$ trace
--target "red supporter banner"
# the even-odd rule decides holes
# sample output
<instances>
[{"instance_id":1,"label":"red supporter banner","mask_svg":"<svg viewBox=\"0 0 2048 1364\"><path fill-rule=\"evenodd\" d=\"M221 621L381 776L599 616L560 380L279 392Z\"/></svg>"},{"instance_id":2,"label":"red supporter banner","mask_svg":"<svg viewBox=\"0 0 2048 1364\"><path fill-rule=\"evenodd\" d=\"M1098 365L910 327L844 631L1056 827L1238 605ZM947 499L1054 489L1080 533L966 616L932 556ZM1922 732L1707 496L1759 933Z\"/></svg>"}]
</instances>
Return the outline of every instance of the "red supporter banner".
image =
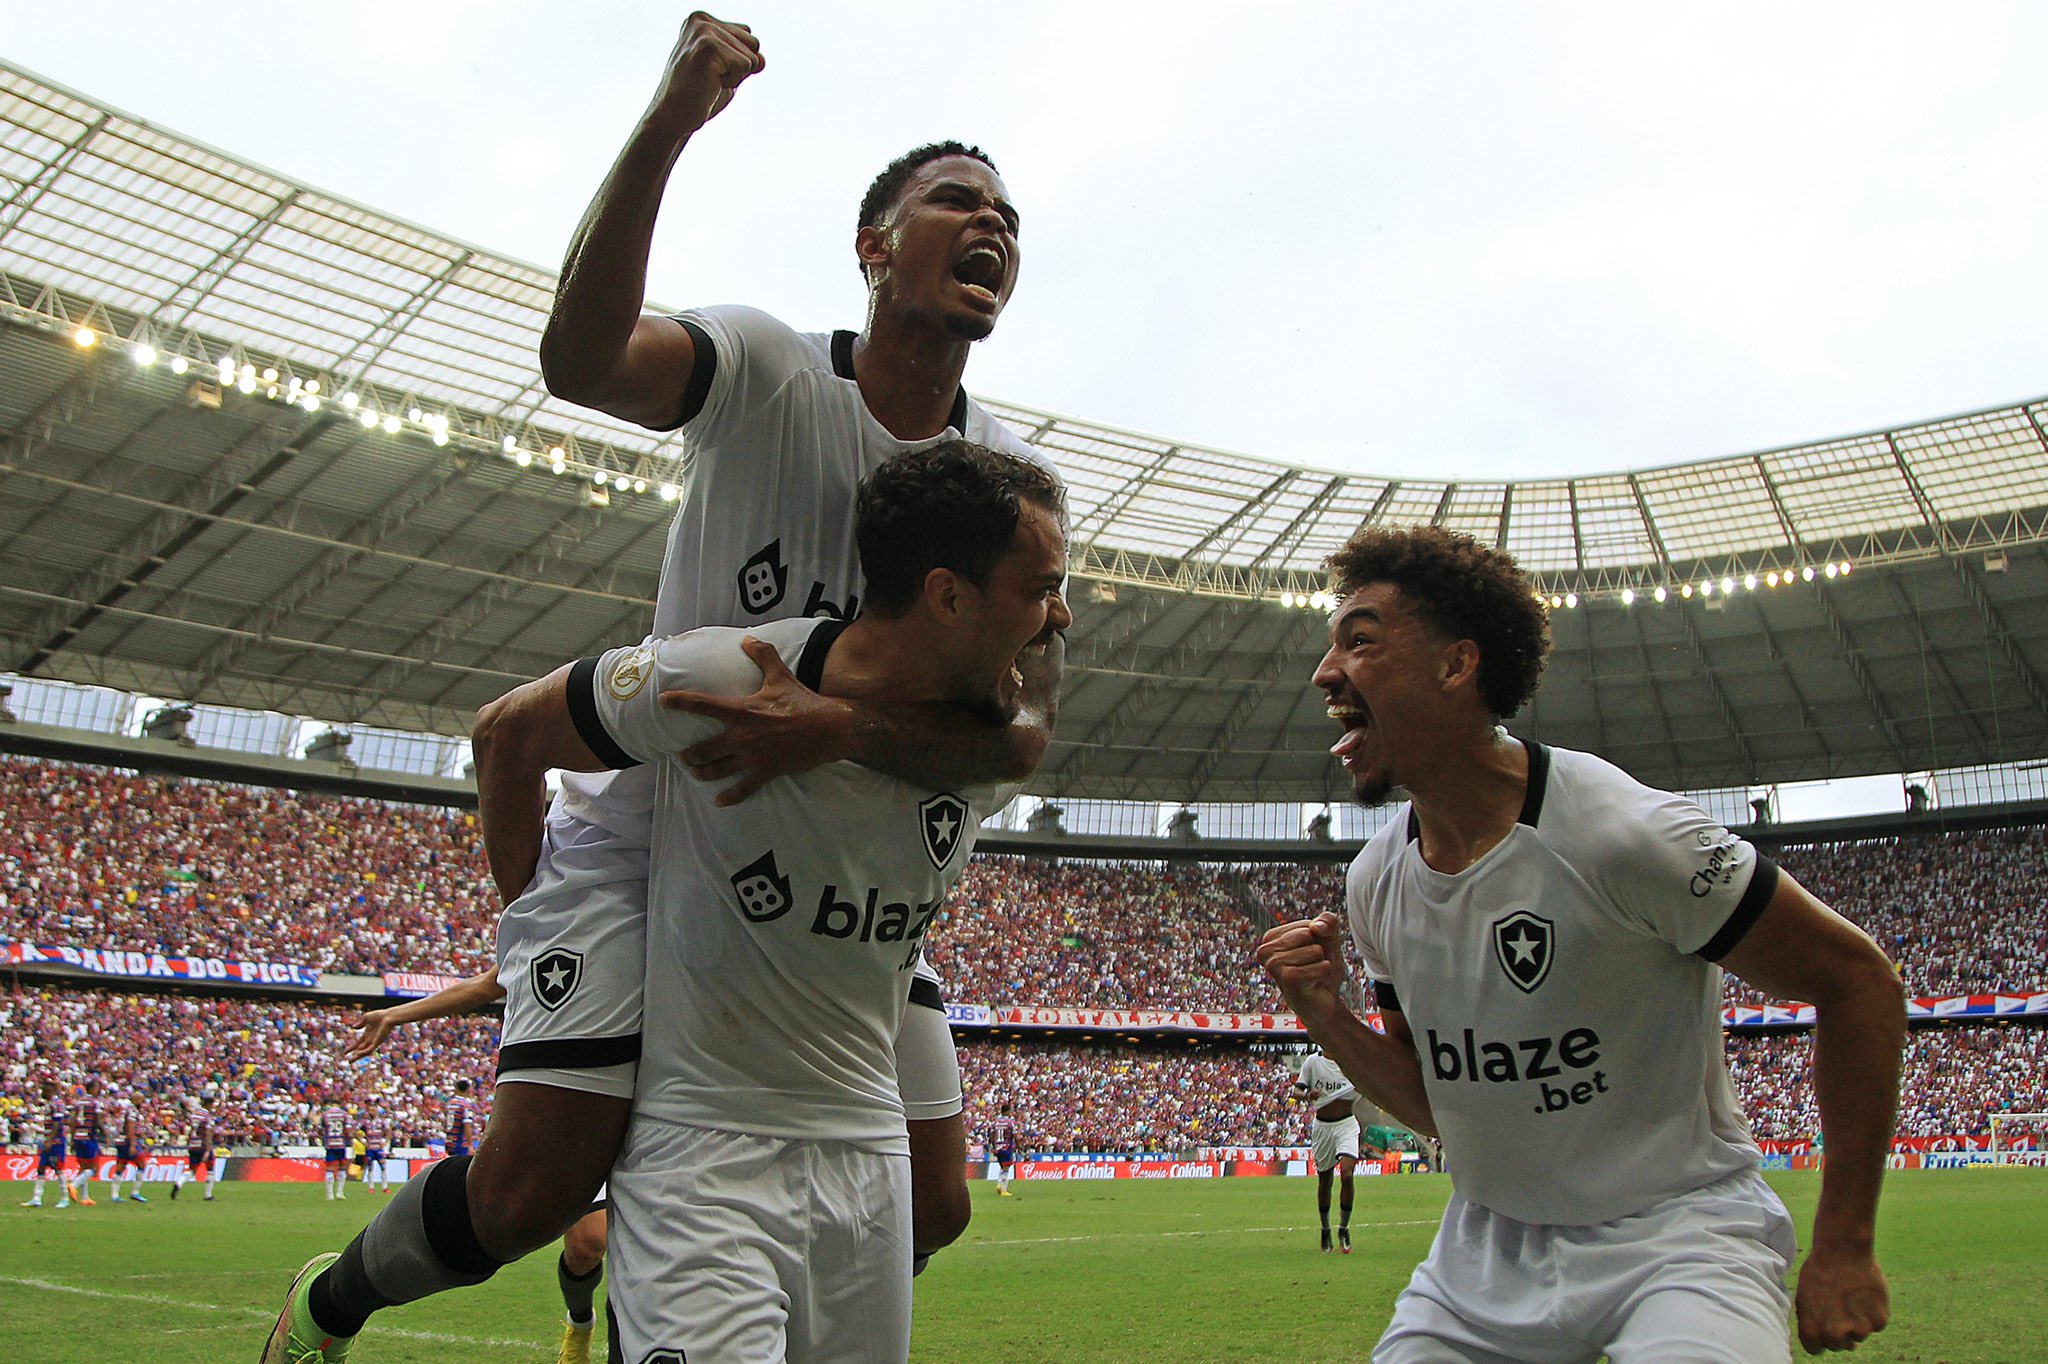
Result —
<instances>
[{"instance_id":1,"label":"red supporter banner","mask_svg":"<svg viewBox=\"0 0 2048 1364\"><path fill-rule=\"evenodd\" d=\"M387 972L382 975L384 995L391 997L419 998L429 996L460 983L465 978L432 973L412 972Z\"/></svg>"},{"instance_id":2,"label":"red supporter banner","mask_svg":"<svg viewBox=\"0 0 2048 1364\"><path fill-rule=\"evenodd\" d=\"M320 971L297 964L179 956L151 952L12 942L0 943L0 965L34 966L43 965L67 967L100 976L156 979L205 983L290 986L310 990L320 985Z\"/></svg>"}]
</instances>

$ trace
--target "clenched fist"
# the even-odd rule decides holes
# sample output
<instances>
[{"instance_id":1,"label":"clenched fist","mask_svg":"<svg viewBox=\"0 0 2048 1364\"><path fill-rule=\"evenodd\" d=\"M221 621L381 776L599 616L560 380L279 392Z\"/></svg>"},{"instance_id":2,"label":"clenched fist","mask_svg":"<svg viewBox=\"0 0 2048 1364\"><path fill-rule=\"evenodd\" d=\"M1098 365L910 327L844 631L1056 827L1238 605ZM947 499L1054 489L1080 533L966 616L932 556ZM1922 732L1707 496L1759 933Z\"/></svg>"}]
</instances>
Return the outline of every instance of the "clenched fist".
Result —
<instances>
[{"instance_id":1,"label":"clenched fist","mask_svg":"<svg viewBox=\"0 0 2048 1364\"><path fill-rule=\"evenodd\" d=\"M765 67L759 44L748 25L721 21L699 10L688 17L672 52L664 81L655 101L656 108L693 132L720 112L731 100L739 84Z\"/></svg>"}]
</instances>

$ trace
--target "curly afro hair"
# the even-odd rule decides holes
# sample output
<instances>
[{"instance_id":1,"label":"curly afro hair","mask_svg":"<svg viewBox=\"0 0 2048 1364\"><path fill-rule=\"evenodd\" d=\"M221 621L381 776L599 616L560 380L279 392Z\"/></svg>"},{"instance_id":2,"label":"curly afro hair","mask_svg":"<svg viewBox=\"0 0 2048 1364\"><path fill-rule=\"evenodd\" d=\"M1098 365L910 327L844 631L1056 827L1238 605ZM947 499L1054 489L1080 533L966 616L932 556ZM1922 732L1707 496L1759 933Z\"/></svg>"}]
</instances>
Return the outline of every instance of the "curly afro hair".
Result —
<instances>
[{"instance_id":1,"label":"curly afro hair","mask_svg":"<svg viewBox=\"0 0 2048 1364\"><path fill-rule=\"evenodd\" d=\"M1536 693L1551 645L1547 614L1531 583L1512 557L1464 535L1435 526L1371 527L1361 530L1325 562L1334 594L1341 600L1369 583L1383 582L1395 585L1423 623L1449 639L1471 639L1480 648L1478 695L1498 719L1512 718Z\"/></svg>"}]
</instances>

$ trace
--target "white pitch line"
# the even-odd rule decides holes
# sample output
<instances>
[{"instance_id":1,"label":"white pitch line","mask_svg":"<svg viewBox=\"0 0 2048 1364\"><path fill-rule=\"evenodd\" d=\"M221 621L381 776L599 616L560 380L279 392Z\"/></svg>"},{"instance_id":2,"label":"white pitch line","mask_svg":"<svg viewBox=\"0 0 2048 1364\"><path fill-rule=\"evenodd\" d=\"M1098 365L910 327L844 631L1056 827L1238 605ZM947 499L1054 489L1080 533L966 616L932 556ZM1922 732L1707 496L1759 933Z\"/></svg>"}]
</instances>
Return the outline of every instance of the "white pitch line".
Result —
<instances>
[{"instance_id":1,"label":"white pitch line","mask_svg":"<svg viewBox=\"0 0 2048 1364\"><path fill-rule=\"evenodd\" d=\"M1264 1227L1224 1227L1178 1231L1110 1233L1053 1237L975 1240L972 1244L994 1246L1070 1243L1118 1239L1175 1238L1238 1234L1293 1233L1316 1229L1304 1226ZM1353 1223L1352 1230L1379 1228L1439 1225L1440 1219L1409 1220Z\"/></svg>"},{"instance_id":2,"label":"white pitch line","mask_svg":"<svg viewBox=\"0 0 2048 1364\"><path fill-rule=\"evenodd\" d=\"M39 1279L0 1276L0 1285L10 1285L100 1299L153 1304L203 1312L224 1312L274 1321L276 1313L270 1310L182 1300L160 1295L111 1292ZM377 1334L432 1342L523 1349L536 1348L535 1340L474 1337L379 1326Z\"/></svg>"}]
</instances>

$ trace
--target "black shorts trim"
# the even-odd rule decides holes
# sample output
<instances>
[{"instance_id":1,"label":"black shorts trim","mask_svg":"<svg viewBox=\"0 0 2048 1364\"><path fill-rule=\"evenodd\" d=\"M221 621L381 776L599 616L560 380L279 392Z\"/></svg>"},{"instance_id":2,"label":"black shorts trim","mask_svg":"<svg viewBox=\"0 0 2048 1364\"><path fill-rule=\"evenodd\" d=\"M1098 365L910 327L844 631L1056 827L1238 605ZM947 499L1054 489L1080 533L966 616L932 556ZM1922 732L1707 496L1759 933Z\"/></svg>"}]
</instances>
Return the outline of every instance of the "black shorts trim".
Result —
<instances>
[{"instance_id":1,"label":"black shorts trim","mask_svg":"<svg viewBox=\"0 0 2048 1364\"><path fill-rule=\"evenodd\" d=\"M640 761L622 749L604 726L595 701L595 675L599 660L599 656L590 656L573 663L568 680L566 700L572 721L579 735L597 758L612 770L624 770L641 765Z\"/></svg>"},{"instance_id":2,"label":"black shorts trim","mask_svg":"<svg viewBox=\"0 0 2048 1364\"><path fill-rule=\"evenodd\" d=\"M500 1047L497 1074L532 1069L582 1070L609 1067L638 1061L642 1053L643 1035L636 1033L609 1038L546 1040L512 1044Z\"/></svg>"},{"instance_id":3,"label":"black shorts trim","mask_svg":"<svg viewBox=\"0 0 2048 1364\"><path fill-rule=\"evenodd\" d=\"M1772 860L1759 854L1751 880L1736 908L1715 935L1694 954L1707 960L1719 962L1740 943L1764 912L1776 890L1781 872Z\"/></svg>"}]
</instances>

